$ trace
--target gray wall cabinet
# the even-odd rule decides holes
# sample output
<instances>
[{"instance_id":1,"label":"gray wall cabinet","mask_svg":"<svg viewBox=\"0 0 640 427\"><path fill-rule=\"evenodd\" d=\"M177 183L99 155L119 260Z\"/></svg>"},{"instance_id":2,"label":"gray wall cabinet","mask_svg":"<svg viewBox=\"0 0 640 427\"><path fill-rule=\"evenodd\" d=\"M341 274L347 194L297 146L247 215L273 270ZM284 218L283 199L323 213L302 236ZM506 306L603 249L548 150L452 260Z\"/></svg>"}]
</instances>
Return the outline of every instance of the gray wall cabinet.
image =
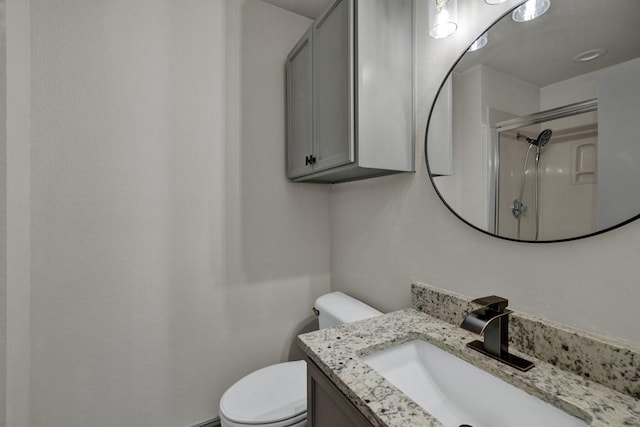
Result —
<instances>
[{"instance_id":1,"label":"gray wall cabinet","mask_svg":"<svg viewBox=\"0 0 640 427\"><path fill-rule=\"evenodd\" d=\"M313 89L312 28L310 28L290 53L287 60L287 139L296 142L287 145L287 171L290 178L307 175L313 172L313 166L308 159L313 150L313 102L312 95Z\"/></svg>"},{"instance_id":2,"label":"gray wall cabinet","mask_svg":"<svg viewBox=\"0 0 640 427\"><path fill-rule=\"evenodd\" d=\"M288 56L286 65L287 77L287 176L296 181L333 183L414 170L414 87L414 33L413 0L334 0L314 23Z\"/></svg>"}]
</instances>

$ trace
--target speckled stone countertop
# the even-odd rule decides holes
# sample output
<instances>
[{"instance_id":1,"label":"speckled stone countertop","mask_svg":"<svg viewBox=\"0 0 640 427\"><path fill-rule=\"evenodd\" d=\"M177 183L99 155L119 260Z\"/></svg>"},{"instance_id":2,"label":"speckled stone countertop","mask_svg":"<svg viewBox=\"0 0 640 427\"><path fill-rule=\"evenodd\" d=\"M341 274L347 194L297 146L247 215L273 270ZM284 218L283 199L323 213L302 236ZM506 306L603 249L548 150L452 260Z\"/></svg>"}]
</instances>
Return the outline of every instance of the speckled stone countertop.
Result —
<instances>
[{"instance_id":1,"label":"speckled stone countertop","mask_svg":"<svg viewBox=\"0 0 640 427\"><path fill-rule=\"evenodd\" d=\"M522 353L514 353L533 361L537 366L528 372L520 372L467 348L466 343L478 337L456 326L413 309L407 309L349 324L305 334L298 337L298 342L306 353L352 402L374 426L405 427L442 427L441 423L411 400L363 362L362 357L395 345L419 339L429 342L521 389L583 420L592 427L615 426L640 426L640 403L637 399Z\"/></svg>"},{"instance_id":2,"label":"speckled stone countertop","mask_svg":"<svg viewBox=\"0 0 640 427\"><path fill-rule=\"evenodd\" d=\"M515 349L538 359L579 375L640 400L640 348L630 343L626 344L580 330L522 313L515 312L510 315L509 327L510 349ZM472 298L422 283L414 283L412 287L413 308L456 326L460 324L465 315L478 307L472 303Z\"/></svg>"}]
</instances>

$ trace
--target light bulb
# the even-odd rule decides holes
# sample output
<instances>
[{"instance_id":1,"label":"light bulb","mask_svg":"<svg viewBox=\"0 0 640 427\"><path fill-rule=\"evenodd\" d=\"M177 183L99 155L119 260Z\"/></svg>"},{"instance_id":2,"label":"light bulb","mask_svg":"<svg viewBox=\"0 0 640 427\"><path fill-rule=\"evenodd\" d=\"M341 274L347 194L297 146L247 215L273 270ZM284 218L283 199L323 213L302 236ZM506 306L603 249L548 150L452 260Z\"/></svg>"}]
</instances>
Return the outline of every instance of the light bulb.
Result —
<instances>
[{"instance_id":1,"label":"light bulb","mask_svg":"<svg viewBox=\"0 0 640 427\"><path fill-rule=\"evenodd\" d=\"M478 50L484 47L488 42L488 34L489 33L485 32L468 48L468 52L473 52Z\"/></svg>"},{"instance_id":2,"label":"light bulb","mask_svg":"<svg viewBox=\"0 0 640 427\"><path fill-rule=\"evenodd\" d=\"M523 4L513 11L512 18L515 22L526 22L537 18L543 14L549 9L550 5L550 0L528 0Z\"/></svg>"},{"instance_id":3,"label":"light bulb","mask_svg":"<svg viewBox=\"0 0 640 427\"><path fill-rule=\"evenodd\" d=\"M429 35L434 38L443 38L448 36L455 32L457 28L457 0L430 0L429 5Z\"/></svg>"}]
</instances>

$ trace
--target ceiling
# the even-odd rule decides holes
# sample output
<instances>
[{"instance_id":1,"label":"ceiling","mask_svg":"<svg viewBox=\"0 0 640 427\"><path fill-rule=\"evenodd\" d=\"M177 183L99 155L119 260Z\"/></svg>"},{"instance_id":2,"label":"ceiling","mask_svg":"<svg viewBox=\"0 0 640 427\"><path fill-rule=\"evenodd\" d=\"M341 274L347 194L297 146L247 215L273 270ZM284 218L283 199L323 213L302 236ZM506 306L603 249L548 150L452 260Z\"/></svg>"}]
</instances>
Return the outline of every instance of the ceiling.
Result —
<instances>
[{"instance_id":1,"label":"ceiling","mask_svg":"<svg viewBox=\"0 0 640 427\"><path fill-rule=\"evenodd\" d=\"M489 42L483 49L466 54L456 67L456 72L461 72L481 64L529 83L541 87L629 60L640 56L640 26L637 21L640 14L640 0L564 0L551 2L550 10L538 19L524 23L515 23L509 14L488 31ZM586 50L605 48L609 52L602 57L590 62L576 63L571 60L574 56Z\"/></svg>"},{"instance_id":2,"label":"ceiling","mask_svg":"<svg viewBox=\"0 0 640 427\"><path fill-rule=\"evenodd\" d=\"M640 27L637 23L640 12L640 0L563 0L553 2L550 10L540 18L524 24L516 24L509 15L489 30L489 44L479 51L465 55L455 68L458 73L482 63L494 69L540 87L599 69L640 56ZM317 18L331 0L262 0L268 3L311 19ZM574 63L570 59L584 50L603 48L608 50L607 55L595 61L584 63Z\"/></svg>"},{"instance_id":3,"label":"ceiling","mask_svg":"<svg viewBox=\"0 0 640 427\"><path fill-rule=\"evenodd\" d=\"M313 19L317 18L330 1L331 0L262 0L265 2L300 15Z\"/></svg>"}]
</instances>

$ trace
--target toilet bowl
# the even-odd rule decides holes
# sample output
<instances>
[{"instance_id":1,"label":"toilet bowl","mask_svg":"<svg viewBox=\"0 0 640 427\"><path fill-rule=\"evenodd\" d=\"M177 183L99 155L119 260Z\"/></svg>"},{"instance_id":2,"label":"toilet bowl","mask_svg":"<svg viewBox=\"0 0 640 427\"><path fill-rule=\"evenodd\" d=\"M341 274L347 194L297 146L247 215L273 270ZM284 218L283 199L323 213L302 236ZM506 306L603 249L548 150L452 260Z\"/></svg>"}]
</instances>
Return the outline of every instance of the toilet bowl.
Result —
<instances>
[{"instance_id":1,"label":"toilet bowl","mask_svg":"<svg viewBox=\"0 0 640 427\"><path fill-rule=\"evenodd\" d=\"M306 369L306 361L294 361L271 365L253 372L237 381L223 395L220 401L220 417L222 427L306 427L307 416L306 405L307 400ZM340 292L333 292L319 297L315 304L320 329L377 316L383 313L359 301Z\"/></svg>"},{"instance_id":2,"label":"toilet bowl","mask_svg":"<svg viewBox=\"0 0 640 427\"><path fill-rule=\"evenodd\" d=\"M242 378L225 392L220 401L220 416L223 427L258 426L283 427L297 426L301 422L306 421L306 361L294 361L269 366L256 371Z\"/></svg>"}]
</instances>

